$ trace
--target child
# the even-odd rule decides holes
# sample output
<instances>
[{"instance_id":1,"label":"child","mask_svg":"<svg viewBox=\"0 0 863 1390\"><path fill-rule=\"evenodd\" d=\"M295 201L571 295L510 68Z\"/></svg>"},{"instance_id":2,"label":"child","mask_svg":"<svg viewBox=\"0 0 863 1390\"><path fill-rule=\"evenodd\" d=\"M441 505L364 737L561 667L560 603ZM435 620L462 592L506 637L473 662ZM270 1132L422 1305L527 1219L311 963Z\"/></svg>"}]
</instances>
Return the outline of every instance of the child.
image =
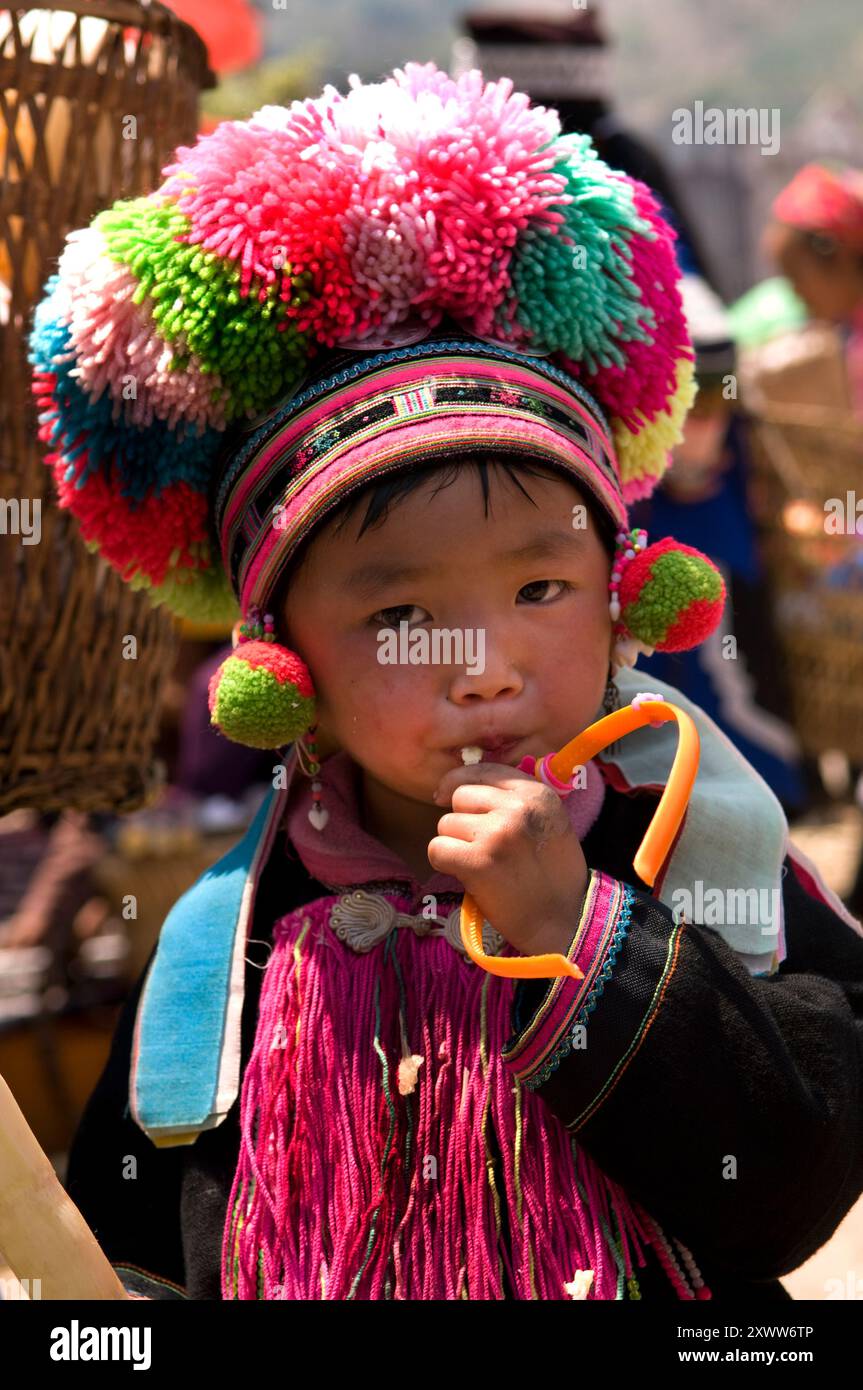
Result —
<instances>
[{"instance_id":1,"label":"child","mask_svg":"<svg viewBox=\"0 0 863 1390\"><path fill-rule=\"evenodd\" d=\"M242 842L173 907L147 972L131 995L71 1152L67 1186L130 1290L150 1297L304 1299L787 1298L777 1280L827 1240L863 1187L859 1102L863 959L862 931L794 849L776 799L710 721L681 698L700 729L701 767L684 822L652 893L632 867L675 749L669 725L641 730L577 771L561 795L528 768L643 684L629 668L642 650L688 648L712 631L725 595L717 572L699 553L629 532L626 505L656 485L691 398L692 356L682 315L671 236L646 188L603 166L583 137L560 138L557 117L499 84L411 65L381 83L257 113L182 150L157 195L106 212L70 242L38 317L31 344L49 463L87 541L155 600L193 616L241 610L236 648L210 683L212 718L225 735L251 746L278 750L272 791ZM503 980L467 959L458 926L464 892L476 896L489 955L564 954L583 978ZM723 910L733 894L757 902L751 915Z\"/></svg>"},{"instance_id":2,"label":"child","mask_svg":"<svg viewBox=\"0 0 863 1390\"><path fill-rule=\"evenodd\" d=\"M852 325L863 302L863 171L851 168L834 170L815 164L803 167L775 199L772 209L772 220L765 233L765 248L792 284L814 318Z\"/></svg>"}]
</instances>

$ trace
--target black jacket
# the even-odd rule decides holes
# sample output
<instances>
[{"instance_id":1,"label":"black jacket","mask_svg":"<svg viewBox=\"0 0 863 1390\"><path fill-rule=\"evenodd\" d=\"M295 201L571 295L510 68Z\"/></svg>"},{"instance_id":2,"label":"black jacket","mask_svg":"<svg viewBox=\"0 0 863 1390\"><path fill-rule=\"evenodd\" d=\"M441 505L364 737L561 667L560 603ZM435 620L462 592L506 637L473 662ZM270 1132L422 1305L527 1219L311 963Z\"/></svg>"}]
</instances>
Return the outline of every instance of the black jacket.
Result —
<instances>
[{"instance_id":1,"label":"black jacket","mask_svg":"<svg viewBox=\"0 0 863 1390\"><path fill-rule=\"evenodd\" d=\"M689 925L679 933L677 965L630 1062L576 1133L599 1166L691 1251L715 1300L789 1298L777 1279L796 1268L825 1243L863 1190L863 940L829 908L806 893L787 859L783 884L787 957L774 977L754 978L724 940L709 928ZM126 1284L158 1298L179 1296L172 1284L192 1299L218 1299L222 1233L239 1148L238 1100L223 1123L184 1148L157 1149L129 1116L128 1093L131 1039L143 975L125 1004L105 1070L86 1108L71 1149L66 1187ZM603 1070L628 1050L663 975L675 922L634 874L631 860L656 803L651 793L608 791L600 817L583 842L587 861L636 889L632 923L591 1020L591 1048L565 1057L537 1092L564 1123L572 1122L603 1087ZM310 878L281 832L260 881L248 950L241 1042L244 1067L253 1045L261 980L272 921L330 891ZM675 1300L675 1292L649 1250L649 1264L636 1272L643 1301ZM525 1027L549 986L544 980L518 985L513 1031Z\"/></svg>"}]
</instances>

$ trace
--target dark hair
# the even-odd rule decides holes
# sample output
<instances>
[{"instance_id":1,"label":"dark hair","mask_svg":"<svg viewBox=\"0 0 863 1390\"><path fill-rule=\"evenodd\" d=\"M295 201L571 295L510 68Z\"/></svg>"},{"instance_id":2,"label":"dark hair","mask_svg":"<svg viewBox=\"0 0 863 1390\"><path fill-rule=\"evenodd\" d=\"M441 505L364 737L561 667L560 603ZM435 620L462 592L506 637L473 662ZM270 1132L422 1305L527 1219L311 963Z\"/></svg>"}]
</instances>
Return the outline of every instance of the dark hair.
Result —
<instances>
[{"instance_id":1,"label":"dark hair","mask_svg":"<svg viewBox=\"0 0 863 1390\"><path fill-rule=\"evenodd\" d=\"M484 512L488 517L489 491L488 464L500 465L529 500L534 502L520 481L519 474L543 478L564 478L578 488L610 559L614 556L616 527L611 517L586 487L579 487L577 480L567 471L532 461L522 456L499 455L467 456L408 469L384 476L349 496L324 519L324 525L333 524L334 533L338 535L364 499L368 504L359 535L385 521L391 509L439 472L442 476L435 493L455 480L461 468L471 466L479 470L484 500ZM316 532L301 544L278 583L269 605L279 621L291 585L306 561Z\"/></svg>"}]
</instances>

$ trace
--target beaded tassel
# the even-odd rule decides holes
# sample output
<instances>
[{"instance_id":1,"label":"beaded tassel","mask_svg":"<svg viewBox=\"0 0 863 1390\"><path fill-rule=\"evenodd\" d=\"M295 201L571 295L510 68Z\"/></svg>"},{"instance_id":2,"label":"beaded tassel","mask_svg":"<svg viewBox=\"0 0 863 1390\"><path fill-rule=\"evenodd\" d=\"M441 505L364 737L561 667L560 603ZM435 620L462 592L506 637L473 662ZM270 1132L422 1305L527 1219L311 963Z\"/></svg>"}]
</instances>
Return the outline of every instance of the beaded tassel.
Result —
<instances>
[{"instance_id":1,"label":"beaded tassel","mask_svg":"<svg viewBox=\"0 0 863 1390\"><path fill-rule=\"evenodd\" d=\"M274 617L269 613L265 614L262 622L260 611L257 606L252 606L249 611L249 620L238 625L238 645L248 642L261 641L272 643L276 641Z\"/></svg>"},{"instance_id":2,"label":"beaded tassel","mask_svg":"<svg viewBox=\"0 0 863 1390\"><path fill-rule=\"evenodd\" d=\"M669 1280L680 1298L684 1300L691 1300L695 1296L686 1279L680 1267L669 1242L663 1230L655 1220L651 1219L652 1225L657 1238L652 1245L657 1257Z\"/></svg>"},{"instance_id":3,"label":"beaded tassel","mask_svg":"<svg viewBox=\"0 0 863 1390\"><path fill-rule=\"evenodd\" d=\"M298 760L306 776L312 777L311 790L313 806L308 813L309 822L321 833L329 820L329 814L322 804L322 783L317 779L321 766L317 756L317 747L314 735L318 725L314 725L309 731L306 737L306 757L303 756L303 743L298 740L297 747Z\"/></svg>"},{"instance_id":4,"label":"beaded tassel","mask_svg":"<svg viewBox=\"0 0 863 1390\"><path fill-rule=\"evenodd\" d=\"M619 597L619 588L623 572L627 564L647 547L647 532L641 528L636 528L628 532L622 529L616 534L615 555L608 585L609 595L609 611L613 622L616 623L620 620L621 608Z\"/></svg>"}]
</instances>

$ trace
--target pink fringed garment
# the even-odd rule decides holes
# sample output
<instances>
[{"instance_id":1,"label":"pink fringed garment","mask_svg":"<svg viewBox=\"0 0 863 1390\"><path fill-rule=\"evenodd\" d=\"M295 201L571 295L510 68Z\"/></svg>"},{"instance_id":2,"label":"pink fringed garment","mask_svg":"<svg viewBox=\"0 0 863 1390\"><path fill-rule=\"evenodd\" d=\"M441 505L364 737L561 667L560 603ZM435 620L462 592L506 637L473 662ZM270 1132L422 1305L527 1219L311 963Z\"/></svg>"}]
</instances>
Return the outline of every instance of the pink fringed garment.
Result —
<instances>
[{"instance_id":1,"label":"pink fringed garment","mask_svg":"<svg viewBox=\"0 0 863 1390\"><path fill-rule=\"evenodd\" d=\"M273 951L263 980L254 1050L245 1073L241 1101L241 1151L228 1208L223 1249L222 1288L225 1299L502 1299L508 1291L518 1299L619 1298L658 1229L591 1160L538 1096L514 1081L499 1054L511 1035L514 982L491 977L470 964L446 939L399 926L363 955L338 938L329 921L338 898L330 897L298 909L275 924ZM411 900L391 892L378 897L405 913ZM491 1155L495 1137L502 1156L495 1174Z\"/></svg>"}]
</instances>

